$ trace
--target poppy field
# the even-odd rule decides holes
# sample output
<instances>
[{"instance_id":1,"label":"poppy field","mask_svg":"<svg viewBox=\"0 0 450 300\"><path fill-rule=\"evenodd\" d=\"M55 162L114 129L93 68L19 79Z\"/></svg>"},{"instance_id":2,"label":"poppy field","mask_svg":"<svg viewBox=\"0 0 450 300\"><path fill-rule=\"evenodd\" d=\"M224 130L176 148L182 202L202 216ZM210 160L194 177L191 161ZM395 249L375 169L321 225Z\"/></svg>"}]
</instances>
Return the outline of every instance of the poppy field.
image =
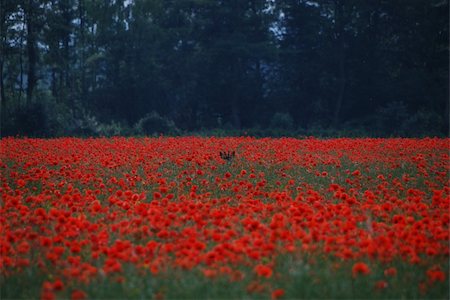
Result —
<instances>
[{"instance_id":1,"label":"poppy field","mask_svg":"<svg viewBox=\"0 0 450 300\"><path fill-rule=\"evenodd\" d=\"M1 138L0 265L1 299L15 298L32 299L103 299L110 298L169 299L178 298L200 299L385 298L449 298L449 226L450 220L449 139L308 139L162 137L158 138L32 139Z\"/></svg>"}]
</instances>

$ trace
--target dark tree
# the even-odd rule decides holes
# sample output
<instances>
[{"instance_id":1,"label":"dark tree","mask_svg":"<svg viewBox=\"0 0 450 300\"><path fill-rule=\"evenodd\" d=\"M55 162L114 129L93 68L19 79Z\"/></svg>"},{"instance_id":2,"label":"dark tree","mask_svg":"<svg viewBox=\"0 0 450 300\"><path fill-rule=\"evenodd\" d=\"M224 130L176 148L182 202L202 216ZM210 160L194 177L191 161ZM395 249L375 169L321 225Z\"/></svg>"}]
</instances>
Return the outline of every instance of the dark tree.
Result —
<instances>
[{"instance_id":1,"label":"dark tree","mask_svg":"<svg viewBox=\"0 0 450 300\"><path fill-rule=\"evenodd\" d=\"M326 132L355 132L371 136L416 136L448 134L449 97L449 31L449 0L369 1L345 0L228 0L190 0L176 1L154 0L112 0L98 1L76 0L1 0L0 20L1 24L0 89L2 112L2 134L60 135L85 134L133 134L147 119L163 120L173 132L186 132L219 128L223 130L253 129L269 133L276 129L291 135ZM20 124L26 114L37 115L32 124ZM41 128L32 132L30 128Z\"/></svg>"}]
</instances>

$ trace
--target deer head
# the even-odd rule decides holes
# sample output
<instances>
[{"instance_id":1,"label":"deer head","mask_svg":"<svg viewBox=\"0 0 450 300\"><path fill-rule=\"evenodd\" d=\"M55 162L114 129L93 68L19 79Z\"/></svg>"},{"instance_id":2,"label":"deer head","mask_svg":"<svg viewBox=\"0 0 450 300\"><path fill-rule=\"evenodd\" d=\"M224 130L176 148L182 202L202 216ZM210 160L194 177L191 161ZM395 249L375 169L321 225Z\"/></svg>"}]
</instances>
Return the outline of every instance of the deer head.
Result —
<instances>
[{"instance_id":1,"label":"deer head","mask_svg":"<svg viewBox=\"0 0 450 300\"><path fill-rule=\"evenodd\" d=\"M229 152L231 151L224 152L226 151L222 152L221 150L220 155L220 157L225 160L227 161L231 161L235 156L235 151Z\"/></svg>"}]
</instances>

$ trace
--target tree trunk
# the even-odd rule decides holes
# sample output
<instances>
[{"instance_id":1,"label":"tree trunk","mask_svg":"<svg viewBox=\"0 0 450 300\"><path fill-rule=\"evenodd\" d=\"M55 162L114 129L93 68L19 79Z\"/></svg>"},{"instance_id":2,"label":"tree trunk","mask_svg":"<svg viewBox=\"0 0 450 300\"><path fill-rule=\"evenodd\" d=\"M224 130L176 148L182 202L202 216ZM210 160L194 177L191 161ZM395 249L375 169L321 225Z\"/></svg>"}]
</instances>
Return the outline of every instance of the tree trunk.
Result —
<instances>
[{"instance_id":1,"label":"tree trunk","mask_svg":"<svg viewBox=\"0 0 450 300\"><path fill-rule=\"evenodd\" d=\"M84 25L85 27L84 8L84 0L79 0L79 8L80 30L80 45L81 43L80 52L80 62L81 84L81 101L85 101L87 93L86 75L85 68L85 30Z\"/></svg>"},{"instance_id":2,"label":"tree trunk","mask_svg":"<svg viewBox=\"0 0 450 300\"><path fill-rule=\"evenodd\" d=\"M57 79L56 72L57 72L56 68L53 67L51 73L51 79L52 77L51 84L51 89L52 95L59 103L57 84Z\"/></svg>"},{"instance_id":3,"label":"tree trunk","mask_svg":"<svg viewBox=\"0 0 450 300\"><path fill-rule=\"evenodd\" d=\"M231 106L231 118L233 125L236 129L241 129L240 109L239 105L240 99L240 81L241 83L240 74L241 76L240 69L240 61L238 57L232 66L233 70L233 79Z\"/></svg>"},{"instance_id":4,"label":"tree trunk","mask_svg":"<svg viewBox=\"0 0 450 300\"><path fill-rule=\"evenodd\" d=\"M62 52L62 59L60 77L61 89L60 94L63 102L70 107L72 107L71 87L70 64L70 45L71 23L71 18L70 7L68 1L62 1L58 4L61 10L62 24L64 27L61 38L63 47Z\"/></svg>"},{"instance_id":5,"label":"tree trunk","mask_svg":"<svg viewBox=\"0 0 450 300\"><path fill-rule=\"evenodd\" d=\"M0 57L0 96L1 108L2 112L4 112L6 100L4 86L5 88L4 81L4 69L3 71L5 57L6 55L5 51L6 37L6 14L5 10L6 10L4 2L3 1L0 5L0 12L1 16L0 25L1 41L0 47L1 47L0 51L2 54Z\"/></svg>"},{"instance_id":6,"label":"tree trunk","mask_svg":"<svg viewBox=\"0 0 450 300\"><path fill-rule=\"evenodd\" d=\"M0 61L0 96L1 110L4 111L6 103L6 99L4 87L4 79L3 68L4 64L3 57Z\"/></svg>"},{"instance_id":7,"label":"tree trunk","mask_svg":"<svg viewBox=\"0 0 450 300\"><path fill-rule=\"evenodd\" d=\"M238 95L234 95L232 101L232 119L233 125L236 129L240 129L241 127L240 113L239 106Z\"/></svg>"},{"instance_id":8,"label":"tree trunk","mask_svg":"<svg viewBox=\"0 0 450 300\"><path fill-rule=\"evenodd\" d=\"M34 0L29 0L27 9L26 14L27 39L28 68L27 75L27 106L31 103L35 86L37 81L36 74L36 70L37 56L35 31L34 20Z\"/></svg>"},{"instance_id":9,"label":"tree trunk","mask_svg":"<svg viewBox=\"0 0 450 300\"><path fill-rule=\"evenodd\" d=\"M333 123L335 127L339 125L341 112L345 94L346 84L346 66L345 62L346 58L345 48L344 31L344 0L335 0L335 20L336 32L335 30L337 40L338 52L338 92L334 114Z\"/></svg>"},{"instance_id":10,"label":"tree trunk","mask_svg":"<svg viewBox=\"0 0 450 300\"><path fill-rule=\"evenodd\" d=\"M23 47L24 35L24 30L22 30L20 37L20 44L19 61L20 69L19 82L19 86L18 107L21 107L22 105L22 96L24 89L24 84L23 86L24 80L24 68L23 59L24 51Z\"/></svg>"}]
</instances>

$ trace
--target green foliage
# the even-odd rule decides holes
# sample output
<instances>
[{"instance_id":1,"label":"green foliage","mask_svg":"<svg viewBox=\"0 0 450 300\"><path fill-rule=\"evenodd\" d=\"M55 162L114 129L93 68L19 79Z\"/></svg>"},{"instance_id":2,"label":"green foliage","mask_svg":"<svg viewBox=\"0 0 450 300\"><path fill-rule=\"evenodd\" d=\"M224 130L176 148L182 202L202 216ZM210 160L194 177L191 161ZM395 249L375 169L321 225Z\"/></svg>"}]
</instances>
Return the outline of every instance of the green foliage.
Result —
<instances>
[{"instance_id":1,"label":"green foliage","mask_svg":"<svg viewBox=\"0 0 450 300\"><path fill-rule=\"evenodd\" d=\"M388 279L384 274L385 265L373 261L367 262L371 270L370 274L364 277L352 278L351 273L352 261L337 261L334 257L323 255L311 255L306 253L296 258L288 254L282 255L277 258L276 265L278 276L268 279L263 283L274 288L280 288L285 291L285 295L282 299L448 299L449 291L449 281L435 282L424 295L421 291L419 283L424 281L425 266L413 265L401 260L395 260L390 264L398 270L397 276ZM211 279L204 276L201 272L201 268L190 270L174 269L169 272L154 276L148 271L128 267L123 275L127 279L122 284L108 277L96 279L88 284L75 283L71 289L77 288L83 290L93 299L150 299L162 294L168 299L267 299L270 291L266 289L261 293L247 293L247 286L256 279L249 269L240 267L239 271L246 274L243 280L235 281L226 276L221 276ZM0 279L2 286L0 293L1 299L30 299L38 295L48 274L44 274L41 270L34 268L26 272L20 273ZM385 280L389 285L384 289L377 289L374 283L380 280ZM70 289L59 293L59 298L70 298ZM28 288L23 288L26 281ZM444 265L448 268L448 262Z\"/></svg>"},{"instance_id":2,"label":"green foliage","mask_svg":"<svg viewBox=\"0 0 450 300\"><path fill-rule=\"evenodd\" d=\"M6 119L2 122L1 131L2 136L17 136L40 137L77 136L92 136L96 137L103 136L107 137L116 136L126 136L134 134L130 128L118 122L112 121L108 123L99 122L95 116L84 110L82 110L76 113L65 105L56 103L50 99L43 98L43 101L19 108L10 113Z\"/></svg>"},{"instance_id":3,"label":"green foliage","mask_svg":"<svg viewBox=\"0 0 450 300\"><path fill-rule=\"evenodd\" d=\"M7 111L1 123L1 132L2 136L17 136L15 135L33 137L52 137L72 134L70 124L73 118L73 113L65 104L57 103L50 97L44 94L39 94L41 102L34 102L28 105L18 107Z\"/></svg>"},{"instance_id":4,"label":"green foliage","mask_svg":"<svg viewBox=\"0 0 450 300\"><path fill-rule=\"evenodd\" d=\"M439 114L433 111L427 110L420 110L406 119L404 124L405 130L409 128L413 128L417 136L442 136L446 131L446 127L447 125L443 117Z\"/></svg>"},{"instance_id":5,"label":"green foliage","mask_svg":"<svg viewBox=\"0 0 450 300\"><path fill-rule=\"evenodd\" d=\"M104 137L121 136L127 136L132 134L131 129L124 125L118 122L112 121L109 123L103 123L98 121L96 117L84 111L80 118L73 118L71 126L68 130L73 136L100 136Z\"/></svg>"},{"instance_id":6,"label":"green foliage","mask_svg":"<svg viewBox=\"0 0 450 300\"><path fill-rule=\"evenodd\" d=\"M389 135L396 136L400 136L404 134L406 128L404 123L408 116L407 106L402 102L388 102L387 105L382 107L377 111L376 116L376 126L380 132Z\"/></svg>"},{"instance_id":7,"label":"green foliage","mask_svg":"<svg viewBox=\"0 0 450 300\"><path fill-rule=\"evenodd\" d=\"M2 123L2 135L6 136L11 135L27 136L32 137L36 137L45 136L50 133L50 123L49 116L43 104L39 103L31 104L33 105L18 108L10 114L6 122Z\"/></svg>"},{"instance_id":8,"label":"green foliage","mask_svg":"<svg viewBox=\"0 0 450 300\"><path fill-rule=\"evenodd\" d=\"M179 130L176 126L174 122L166 117L160 116L157 112L153 111L142 118L136 123L134 127L135 131L138 135L157 135L161 134L170 135L175 135L179 134Z\"/></svg>"},{"instance_id":9,"label":"green foliage","mask_svg":"<svg viewBox=\"0 0 450 300\"><path fill-rule=\"evenodd\" d=\"M294 121L292 117L289 113L284 113L276 112L271 119L270 123L270 127L276 129L292 130L292 129L294 125Z\"/></svg>"},{"instance_id":10,"label":"green foliage","mask_svg":"<svg viewBox=\"0 0 450 300\"><path fill-rule=\"evenodd\" d=\"M296 135L296 127L322 135L359 134L377 136L404 136L449 135L448 105L448 19L448 1L410 1L406 3L391 1L319 1L313 6L307 1L273 0L268 8L267 1L256 0L234 1L111 1L65 1L11 0L3 2L0 10L1 36L0 51L3 55L0 66L2 133L37 136L135 134L128 126L138 123L144 114L154 111L164 118L171 118L184 131L213 130L215 126L231 131L261 126L265 132L255 129L256 134L284 135L283 130ZM165 129L151 124L148 132L142 127L139 134L179 134L168 123ZM273 114L281 110L290 114ZM82 111L90 111L89 116L84 116Z\"/></svg>"}]
</instances>

